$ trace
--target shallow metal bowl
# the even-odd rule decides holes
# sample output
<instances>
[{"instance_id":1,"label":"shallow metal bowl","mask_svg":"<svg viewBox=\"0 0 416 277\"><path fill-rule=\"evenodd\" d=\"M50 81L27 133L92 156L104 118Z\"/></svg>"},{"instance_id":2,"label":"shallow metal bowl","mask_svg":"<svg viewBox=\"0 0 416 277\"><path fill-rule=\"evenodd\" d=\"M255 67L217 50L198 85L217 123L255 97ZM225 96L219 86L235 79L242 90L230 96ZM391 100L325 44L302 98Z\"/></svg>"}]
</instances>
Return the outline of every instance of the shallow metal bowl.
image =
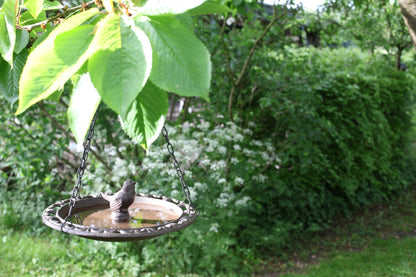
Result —
<instances>
[{"instance_id":1,"label":"shallow metal bowl","mask_svg":"<svg viewBox=\"0 0 416 277\"><path fill-rule=\"evenodd\" d=\"M65 233L72 234L91 239L105 241L111 241L116 242L142 240L159 236L186 228L194 222L199 213L190 205L178 200L167 197L140 193L136 195L134 203L138 203L161 206L171 210L177 215L177 219L162 224L149 227L135 228L100 228L67 221L63 226L64 222L69 210L69 205L70 199L66 199L55 203L46 208L42 215L43 223L54 229ZM109 203L99 195L88 195L79 197L76 201L73 209L71 213L71 218L79 213L109 208Z\"/></svg>"}]
</instances>

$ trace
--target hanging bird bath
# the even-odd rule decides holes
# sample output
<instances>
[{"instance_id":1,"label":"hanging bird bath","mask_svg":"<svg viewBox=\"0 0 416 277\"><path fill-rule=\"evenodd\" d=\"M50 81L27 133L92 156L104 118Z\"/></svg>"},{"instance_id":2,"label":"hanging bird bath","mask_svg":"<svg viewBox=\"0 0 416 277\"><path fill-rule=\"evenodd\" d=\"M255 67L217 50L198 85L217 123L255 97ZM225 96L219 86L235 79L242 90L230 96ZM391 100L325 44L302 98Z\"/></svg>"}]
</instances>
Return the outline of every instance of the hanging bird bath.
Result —
<instances>
[{"instance_id":1,"label":"hanging bird bath","mask_svg":"<svg viewBox=\"0 0 416 277\"><path fill-rule=\"evenodd\" d=\"M111 219L111 213L108 202L99 195L95 195L81 196L76 202L70 215L71 221L64 224L65 220L68 215L70 199L60 201L46 208L42 215L43 222L48 226L56 230L95 240L110 241L125 241L142 240L151 238L186 228L194 222L197 216L196 210L190 205L178 200L162 196L143 194L136 194L135 201L129 208L130 220L127 222L116 222Z\"/></svg>"},{"instance_id":2,"label":"hanging bird bath","mask_svg":"<svg viewBox=\"0 0 416 277\"><path fill-rule=\"evenodd\" d=\"M59 201L46 208L41 216L44 224L56 230L90 239L105 241L129 241L149 239L186 228L193 223L199 214L198 209L191 202L189 189L184 180L184 176L176 157L165 126L162 130L162 134L165 138L167 143L167 149L172 158L183 192L187 199L188 203L167 197L140 193L136 195L133 188L130 195L134 197L134 201L129 197L128 205L123 208L122 201L115 196L119 194L104 195L105 199L102 194L94 195L78 196L82 185L82 179L86 166L91 140L93 136L97 112L93 119L84 144L84 150L80 165L77 171L77 182L73 189L71 198Z\"/></svg>"}]
</instances>

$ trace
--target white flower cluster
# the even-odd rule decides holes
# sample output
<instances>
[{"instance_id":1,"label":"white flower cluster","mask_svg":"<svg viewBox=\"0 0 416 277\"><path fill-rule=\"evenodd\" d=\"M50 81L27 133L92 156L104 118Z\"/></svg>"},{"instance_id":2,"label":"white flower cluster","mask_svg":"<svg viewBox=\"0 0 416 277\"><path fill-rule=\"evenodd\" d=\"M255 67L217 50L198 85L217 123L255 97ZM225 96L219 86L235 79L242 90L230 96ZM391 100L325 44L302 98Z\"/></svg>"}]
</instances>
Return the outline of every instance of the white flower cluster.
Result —
<instances>
[{"instance_id":1,"label":"white flower cluster","mask_svg":"<svg viewBox=\"0 0 416 277\"><path fill-rule=\"evenodd\" d=\"M222 192L217 200L216 198L216 201L217 207L222 208L228 207L227 206L229 202L232 198L232 195L230 193L224 192L223 193Z\"/></svg>"},{"instance_id":2,"label":"white flower cluster","mask_svg":"<svg viewBox=\"0 0 416 277\"><path fill-rule=\"evenodd\" d=\"M235 205L239 207L243 207L247 205L250 200L251 202L251 198L247 196L243 196L240 200L239 198L235 203Z\"/></svg>"},{"instance_id":3,"label":"white flower cluster","mask_svg":"<svg viewBox=\"0 0 416 277\"><path fill-rule=\"evenodd\" d=\"M260 183L264 183L268 178L268 177L261 174L257 175L255 175L253 176L253 180L258 182Z\"/></svg>"},{"instance_id":4,"label":"white flower cluster","mask_svg":"<svg viewBox=\"0 0 416 277\"><path fill-rule=\"evenodd\" d=\"M209 231L212 232L218 233L218 228L220 227L218 223L213 223L210 228Z\"/></svg>"},{"instance_id":5,"label":"white flower cluster","mask_svg":"<svg viewBox=\"0 0 416 277\"><path fill-rule=\"evenodd\" d=\"M177 129L166 125L170 140L174 148L176 158L185 174L185 179L188 186L192 200L197 199L201 194L208 195L217 208L227 208L228 212L232 213L232 207L245 207L253 200L241 191L244 187L252 185L251 182L264 183L268 181L267 173L262 173L265 167L269 165L273 168L281 162L272 143L267 140L257 140L252 138L253 131L250 129L256 127L255 122L249 122L245 130L232 122L212 126L209 122L202 120L198 123L187 122ZM111 182L120 183L128 176L136 176L140 182L140 190L144 192L167 195L180 199L184 198L176 170L166 148L162 135L160 140L150 146L148 153L139 166L130 161L124 160L118 157L115 147L106 147L104 153L111 162L112 169ZM98 166L89 181L98 183L102 191L108 191L108 186L106 182L111 181L104 178L108 175L104 167ZM217 228L214 224L211 231L216 232ZM127 150L119 147L118 152ZM123 145L128 145L128 141L123 141Z\"/></svg>"},{"instance_id":6,"label":"white flower cluster","mask_svg":"<svg viewBox=\"0 0 416 277\"><path fill-rule=\"evenodd\" d=\"M203 192L207 191L208 187L206 183L195 182L194 184L194 188L199 191Z\"/></svg>"},{"instance_id":7,"label":"white flower cluster","mask_svg":"<svg viewBox=\"0 0 416 277\"><path fill-rule=\"evenodd\" d=\"M238 184L243 185L244 183L244 179L243 179L239 177L238 177L236 178L235 179L235 183Z\"/></svg>"}]
</instances>

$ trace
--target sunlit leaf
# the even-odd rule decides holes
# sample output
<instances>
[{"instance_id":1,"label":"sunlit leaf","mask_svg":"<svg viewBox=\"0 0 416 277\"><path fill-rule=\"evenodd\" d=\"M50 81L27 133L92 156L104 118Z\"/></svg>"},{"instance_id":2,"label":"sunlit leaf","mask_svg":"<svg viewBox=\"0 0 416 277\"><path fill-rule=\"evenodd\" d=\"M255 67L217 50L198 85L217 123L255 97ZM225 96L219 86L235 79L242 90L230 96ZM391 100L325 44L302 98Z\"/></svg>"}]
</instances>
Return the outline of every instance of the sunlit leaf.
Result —
<instances>
[{"instance_id":1,"label":"sunlit leaf","mask_svg":"<svg viewBox=\"0 0 416 277\"><path fill-rule=\"evenodd\" d=\"M70 127L73 134L78 144L82 145L82 144L87 133L91 122L98 107L101 99L97 91L92 83L90 78L89 73L85 73L76 77L75 84L68 109L68 118Z\"/></svg>"},{"instance_id":2,"label":"sunlit leaf","mask_svg":"<svg viewBox=\"0 0 416 277\"><path fill-rule=\"evenodd\" d=\"M174 14L180 14L197 7L201 5L206 0L149 0L141 7L136 10L143 15L153 15Z\"/></svg>"},{"instance_id":3,"label":"sunlit leaf","mask_svg":"<svg viewBox=\"0 0 416 277\"><path fill-rule=\"evenodd\" d=\"M20 16L19 24L22 26L33 24L39 22L40 22L46 19L46 12L44 11L39 14L37 18L34 18L32 14L28 11L24 11ZM32 34L35 35L37 34Z\"/></svg>"},{"instance_id":4,"label":"sunlit leaf","mask_svg":"<svg viewBox=\"0 0 416 277\"><path fill-rule=\"evenodd\" d=\"M152 63L152 50L149 40L144 32L134 25L130 25L129 19L113 14L109 14L99 25L91 49L92 54L88 62L88 69L93 83L103 100L109 107L122 116L124 116L132 102L140 92L144 86L150 74Z\"/></svg>"},{"instance_id":5,"label":"sunlit leaf","mask_svg":"<svg viewBox=\"0 0 416 277\"><path fill-rule=\"evenodd\" d=\"M98 9L92 9L73 16L66 20L50 33L48 37L31 52L24 68L20 82L19 107L16 114L21 113L32 105L45 98L57 90L63 87L65 83L84 63L88 57L87 50L93 37L94 26L90 25L79 26L89 18L98 13Z\"/></svg>"},{"instance_id":6,"label":"sunlit leaf","mask_svg":"<svg viewBox=\"0 0 416 277\"><path fill-rule=\"evenodd\" d=\"M102 0L102 2L104 6L108 13L109 12L114 12L114 9L113 0Z\"/></svg>"},{"instance_id":7,"label":"sunlit leaf","mask_svg":"<svg viewBox=\"0 0 416 277\"><path fill-rule=\"evenodd\" d=\"M44 4L44 0L25 0L24 3L24 5L33 16L35 18L37 18L40 13L43 9Z\"/></svg>"},{"instance_id":8,"label":"sunlit leaf","mask_svg":"<svg viewBox=\"0 0 416 277\"><path fill-rule=\"evenodd\" d=\"M183 25L173 16L160 16L150 18L142 17L136 18L136 25L142 28L148 36L151 42L153 50L153 65L150 80L156 85L165 90L174 92L179 95L184 96L198 96L208 100L211 74L211 64L209 52L198 38L194 34L191 30Z\"/></svg>"}]
</instances>

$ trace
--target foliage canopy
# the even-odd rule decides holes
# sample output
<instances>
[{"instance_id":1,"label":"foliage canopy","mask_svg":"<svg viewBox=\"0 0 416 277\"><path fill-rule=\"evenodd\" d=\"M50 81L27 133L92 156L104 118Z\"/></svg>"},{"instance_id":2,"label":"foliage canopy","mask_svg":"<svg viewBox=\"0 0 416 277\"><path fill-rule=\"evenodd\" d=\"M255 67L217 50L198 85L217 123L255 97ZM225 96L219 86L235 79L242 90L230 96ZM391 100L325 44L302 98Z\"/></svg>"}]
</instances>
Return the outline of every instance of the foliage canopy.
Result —
<instances>
[{"instance_id":1,"label":"foliage canopy","mask_svg":"<svg viewBox=\"0 0 416 277\"><path fill-rule=\"evenodd\" d=\"M208 100L211 74L211 63L208 51L195 35L190 24L190 16L210 13L225 12L230 9L214 1L186 1L182 0L170 1L165 0L141 2L130 2L115 4L110 0L103 0L105 10L99 7L92 7L94 2L70 8L60 15L47 13L50 17L45 12L62 8L59 3L40 0L29 0L18 6L11 0L5 0L0 10L0 51L2 68L0 78L0 90L12 104L19 98L19 103L16 114L20 114L36 103L44 99L51 98L58 100L65 84L69 81L73 82L75 88L68 113L70 126L79 144L83 142L88 126L101 100L120 116L127 134L135 141L146 148L154 141L163 126L168 107L166 90L184 96L197 96Z\"/></svg>"}]
</instances>

